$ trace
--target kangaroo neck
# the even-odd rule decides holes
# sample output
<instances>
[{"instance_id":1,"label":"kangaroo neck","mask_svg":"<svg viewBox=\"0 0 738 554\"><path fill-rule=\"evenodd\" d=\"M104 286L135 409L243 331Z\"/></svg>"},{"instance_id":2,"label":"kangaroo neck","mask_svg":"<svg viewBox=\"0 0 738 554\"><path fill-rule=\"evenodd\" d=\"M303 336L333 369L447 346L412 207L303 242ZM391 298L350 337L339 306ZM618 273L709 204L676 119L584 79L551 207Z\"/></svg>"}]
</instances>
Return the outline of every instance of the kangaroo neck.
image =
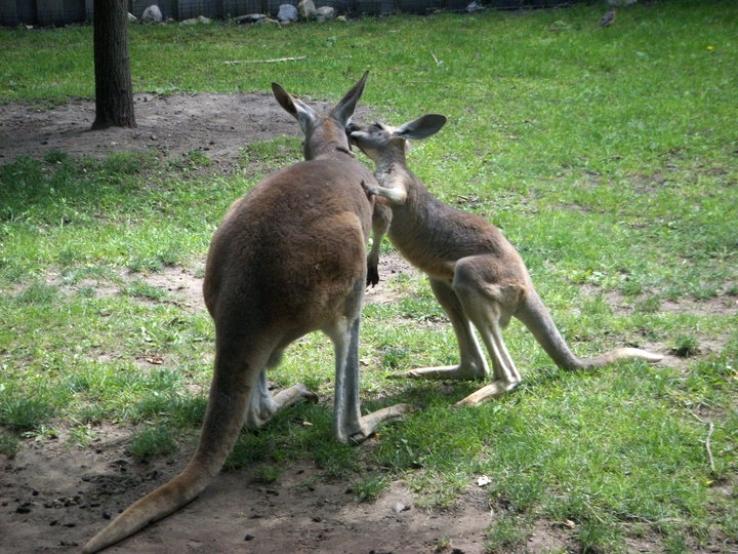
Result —
<instances>
[{"instance_id":1,"label":"kangaroo neck","mask_svg":"<svg viewBox=\"0 0 738 554\"><path fill-rule=\"evenodd\" d=\"M308 159L317 160L337 160L346 161L355 159L354 155L347 146L342 145L336 142L334 143L325 144L313 149L311 153L313 155Z\"/></svg>"},{"instance_id":2,"label":"kangaroo neck","mask_svg":"<svg viewBox=\"0 0 738 554\"><path fill-rule=\"evenodd\" d=\"M402 251L404 239L415 235L415 233L432 225L433 215L438 212L442 205L407 167L403 160L393 159L378 164L375 173L378 181L386 186L392 186L392 182L403 185L407 192L406 201L400 205L392 205L393 221L389 231L390 238Z\"/></svg>"}]
</instances>

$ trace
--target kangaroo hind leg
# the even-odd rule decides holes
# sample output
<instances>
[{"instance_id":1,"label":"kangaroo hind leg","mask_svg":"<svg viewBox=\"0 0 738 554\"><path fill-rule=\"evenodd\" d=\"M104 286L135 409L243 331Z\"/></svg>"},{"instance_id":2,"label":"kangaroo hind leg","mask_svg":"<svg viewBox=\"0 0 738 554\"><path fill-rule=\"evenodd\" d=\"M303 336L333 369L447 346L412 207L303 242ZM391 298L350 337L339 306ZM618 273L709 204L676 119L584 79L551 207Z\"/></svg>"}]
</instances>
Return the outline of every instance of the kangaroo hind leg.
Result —
<instances>
[{"instance_id":1,"label":"kangaroo hind leg","mask_svg":"<svg viewBox=\"0 0 738 554\"><path fill-rule=\"evenodd\" d=\"M451 286L445 282L430 278L430 284L435 296L451 321L460 351L460 361L459 365L416 368L401 375L404 377L434 379L482 379L489 376L490 372L482 351L472 329L472 325L464 310L458 297Z\"/></svg>"},{"instance_id":2,"label":"kangaroo hind leg","mask_svg":"<svg viewBox=\"0 0 738 554\"><path fill-rule=\"evenodd\" d=\"M493 362L494 381L458 402L459 405L477 405L490 398L497 397L515 388L521 381L521 377L504 342L502 330L509 320L518 293L516 287L510 287L478 283L469 279L455 279L454 288L461 301L465 313L477 328Z\"/></svg>"},{"instance_id":3,"label":"kangaroo hind leg","mask_svg":"<svg viewBox=\"0 0 738 554\"><path fill-rule=\"evenodd\" d=\"M411 409L406 404L399 404L362 416L360 408L360 389L359 346L360 316L364 287L364 277L355 286L346 311L347 315L339 317L322 329L333 341L335 352L335 393L333 421L334 433L338 441L345 443L360 443L367 439L380 423L400 418Z\"/></svg>"}]
</instances>

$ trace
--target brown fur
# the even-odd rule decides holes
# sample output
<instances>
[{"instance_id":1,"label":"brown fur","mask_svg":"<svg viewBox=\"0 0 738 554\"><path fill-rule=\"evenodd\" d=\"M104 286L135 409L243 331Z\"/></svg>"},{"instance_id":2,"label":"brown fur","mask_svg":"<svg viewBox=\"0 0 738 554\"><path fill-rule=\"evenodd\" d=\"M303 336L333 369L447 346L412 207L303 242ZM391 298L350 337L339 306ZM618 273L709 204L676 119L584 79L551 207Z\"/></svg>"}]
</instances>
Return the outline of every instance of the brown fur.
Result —
<instances>
[{"instance_id":1,"label":"brown fur","mask_svg":"<svg viewBox=\"0 0 738 554\"><path fill-rule=\"evenodd\" d=\"M260 425L278 409L298 399L312 396L300 384L272 398L262 372L277 363L283 349L296 338L315 330L324 330L336 343L337 362L336 407L333 424L339 441L362 440L380 421L400 416L405 407L393 407L361 417L358 396L358 324L366 274L366 244L372 217L372 205L361 185L374 182L373 175L350 155L344 127L363 89L366 74L329 115L319 117L310 107L285 93L277 84L272 87L279 103L299 120L305 134L305 161L273 174L232 205L212 240L206 264L203 297L215 323L216 339L215 364L208 405L197 451L181 474L132 505L85 545L84 552L95 552L136 532L151 522L165 517L196 497L218 473L236 440L247 413ZM260 404L255 411L249 412L255 403Z\"/></svg>"},{"instance_id":2,"label":"brown fur","mask_svg":"<svg viewBox=\"0 0 738 554\"><path fill-rule=\"evenodd\" d=\"M445 378L482 378L488 376L489 370L471 329L471 323L477 328L493 362L494 381L460 402L474 405L490 397L497 396L517 386L521 379L503 341L501 331L514 315L528 327L545 350L560 367L574 369L598 367L621 358L641 358L652 362L660 360L662 356L633 348L622 348L594 358L580 359L572 353L537 294L523 260L513 246L495 226L480 217L457 210L438 201L408 168L405 160L406 138L423 138L437 132L445 122L444 116L428 115L395 129L379 124L363 128L354 125L349 129L353 142L378 165L375 174L380 185L376 188L365 186L369 194L376 195L392 207L389 237L398 250L414 265L428 274L434 293L452 321L460 347L461 361L458 366L415 369L407 374L412 377Z\"/></svg>"}]
</instances>

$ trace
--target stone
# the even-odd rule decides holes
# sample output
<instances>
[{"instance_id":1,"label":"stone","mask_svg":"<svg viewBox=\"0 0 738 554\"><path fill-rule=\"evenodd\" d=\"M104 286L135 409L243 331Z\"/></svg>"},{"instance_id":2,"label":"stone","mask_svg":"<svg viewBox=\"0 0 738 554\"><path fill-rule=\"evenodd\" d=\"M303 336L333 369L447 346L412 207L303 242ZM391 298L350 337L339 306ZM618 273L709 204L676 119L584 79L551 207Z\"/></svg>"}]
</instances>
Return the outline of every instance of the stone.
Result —
<instances>
[{"instance_id":1,"label":"stone","mask_svg":"<svg viewBox=\"0 0 738 554\"><path fill-rule=\"evenodd\" d=\"M257 23L268 18L265 14L255 13L251 13L234 18L234 21L239 24L252 24Z\"/></svg>"},{"instance_id":2,"label":"stone","mask_svg":"<svg viewBox=\"0 0 738 554\"><path fill-rule=\"evenodd\" d=\"M298 11L296 7L290 4L283 4L279 6L279 10L277 15L277 19L282 23L289 23L294 22L298 20Z\"/></svg>"},{"instance_id":3,"label":"stone","mask_svg":"<svg viewBox=\"0 0 738 554\"><path fill-rule=\"evenodd\" d=\"M158 5L153 4L147 7L143 12L141 19L142 22L155 23L159 23L163 21L162 13Z\"/></svg>"},{"instance_id":4,"label":"stone","mask_svg":"<svg viewBox=\"0 0 738 554\"><path fill-rule=\"evenodd\" d=\"M138 21L138 18L134 15L132 13L128 12L127 16L130 23L134 23Z\"/></svg>"},{"instance_id":5,"label":"stone","mask_svg":"<svg viewBox=\"0 0 738 554\"><path fill-rule=\"evenodd\" d=\"M301 18L306 19L312 19L316 17L317 11L313 0L301 0L298 4L298 11Z\"/></svg>"},{"instance_id":6,"label":"stone","mask_svg":"<svg viewBox=\"0 0 738 554\"><path fill-rule=\"evenodd\" d=\"M336 21L345 22L349 21L348 20L348 19L345 15L341 15L337 17L336 16Z\"/></svg>"},{"instance_id":7,"label":"stone","mask_svg":"<svg viewBox=\"0 0 738 554\"><path fill-rule=\"evenodd\" d=\"M180 25L186 25L207 24L211 24L211 19L201 15L196 18L191 18L180 21Z\"/></svg>"},{"instance_id":8,"label":"stone","mask_svg":"<svg viewBox=\"0 0 738 554\"><path fill-rule=\"evenodd\" d=\"M466 11L469 13L473 13L478 12L484 10L484 8L480 3L475 0L474 0L466 6Z\"/></svg>"},{"instance_id":9,"label":"stone","mask_svg":"<svg viewBox=\"0 0 738 554\"><path fill-rule=\"evenodd\" d=\"M328 6L322 6L316 10L316 20L320 22L325 22L323 21L331 20L335 18L335 8Z\"/></svg>"}]
</instances>

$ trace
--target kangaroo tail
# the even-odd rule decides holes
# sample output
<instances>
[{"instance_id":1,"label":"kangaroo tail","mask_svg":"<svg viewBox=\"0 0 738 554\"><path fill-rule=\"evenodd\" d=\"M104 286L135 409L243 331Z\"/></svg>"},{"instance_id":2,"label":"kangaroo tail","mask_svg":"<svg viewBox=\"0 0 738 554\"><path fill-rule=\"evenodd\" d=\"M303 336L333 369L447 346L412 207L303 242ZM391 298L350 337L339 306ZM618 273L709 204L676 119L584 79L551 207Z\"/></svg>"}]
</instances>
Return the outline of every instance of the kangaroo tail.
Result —
<instances>
[{"instance_id":1,"label":"kangaroo tail","mask_svg":"<svg viewBox=\"0 0 738 554\"><path fill-rule=\"evenodd\" d=\"M90 540L83 548L84 553L96 552L120 541L153 522L166 517L191 501L202 492L222 468L238 437L253 385L261 368L247 364L227 368L216 360L216 369L211 387L208 405L198 448L192 459L180 474L133 504Z\"/></svg>"},{"instance_id":2,"label":"kangaroo tail","mask_svg":"<svg viewBox=\"0 0 738 554\"><path fill-rule=\"evenodd\" d=\"M570 349L554 323L552 317L536 292L532 289L527 295L516 315L532 333L538 342L560 368L572 370L597 368L621 359L642 359L652 363L662 360L664 356L635 348L621 348L596 356L588 358L578 358Z\"/></svg>"}]
</instances>

